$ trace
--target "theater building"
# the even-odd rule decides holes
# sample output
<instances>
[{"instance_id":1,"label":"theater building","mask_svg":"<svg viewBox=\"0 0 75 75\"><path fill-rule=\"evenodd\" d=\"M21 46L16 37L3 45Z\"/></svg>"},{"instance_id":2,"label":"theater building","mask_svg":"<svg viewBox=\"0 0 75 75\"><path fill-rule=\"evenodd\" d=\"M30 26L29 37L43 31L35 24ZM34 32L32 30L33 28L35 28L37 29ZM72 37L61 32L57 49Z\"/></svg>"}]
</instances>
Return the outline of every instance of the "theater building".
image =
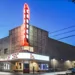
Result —
<instances>
[{"instance_id":1,"label":"theater building","mask_svg":"<svg viewBox=\"0 0 75 75\"><path fill-rule=\"evenodd\" d=\"M20 26L10 30L9 32L9 36L8 36L4 38L0 39L0 62L1 60L0 65L0 69L6 71L13 71L20 72L18 71L25 72L32 72L34 68L35 73L36 72L40 71L44 71L48 70L49 62L50 58L49 60L49 56L45 55L46 39L46 37L47 31L41 30L37 28L30 25L29 24L30 17L28 16L30 16L30 12L29 7L27 4L24 4L23 13L23 24Z\"/></svg>"},{"instance_id":2,"label":"theater building","mask_svg":"<svg viewBox=\"0 0 75 75\"><path fill-rule=\"evenodd\" d=\"M75 63L74 61L75 59L75 55L74 57L75 51L75 46L70 45L56 40L52 39L48 36L48 31L42 29L31 25L29 22L30 18L30 10L28 5L26 4L24 4L23 13L23 24L20 26L14 28L10 30L9 29L9 34L8 36L1 39L0 40L0 70L5 71L9 71L24 72L24 73L29 72L29 73L33 71L33 68L35 72L42 71L48 71L50 67L51 68L55 68L53 69L57 68L56 69L58 68L64 70L68 68L70 68L74 66L73 63Z\"/></svg>"}]
</instances>

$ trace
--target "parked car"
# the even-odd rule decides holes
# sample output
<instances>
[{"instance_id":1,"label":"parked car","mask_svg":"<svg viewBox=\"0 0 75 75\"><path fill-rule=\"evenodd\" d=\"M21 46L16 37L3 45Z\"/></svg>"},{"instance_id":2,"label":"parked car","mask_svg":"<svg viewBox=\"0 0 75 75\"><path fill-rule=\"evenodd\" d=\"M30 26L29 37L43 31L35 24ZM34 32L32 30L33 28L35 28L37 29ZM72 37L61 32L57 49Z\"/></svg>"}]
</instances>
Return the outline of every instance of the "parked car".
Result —
<instances>
[{"instance_id":1,"label":"parked car","mask_svg":"<svg viewBox=\"0 0 75 75\"><path fill-rule=\"evenodd\" d=\"M53 68L49 68L48 72L56 72L60 71L60 68L55 68L55 69Z\"/></svg>"},{"instance_id":2,"label":"parked car","mask_svg":"<svg viewBox=\"0 0 75 75\"><path fill-rule=\"evenodd\" d=\"M70 68L66 71L66 75L68 75L75 74L75 68Z\"/></svg>"}]
</instances>

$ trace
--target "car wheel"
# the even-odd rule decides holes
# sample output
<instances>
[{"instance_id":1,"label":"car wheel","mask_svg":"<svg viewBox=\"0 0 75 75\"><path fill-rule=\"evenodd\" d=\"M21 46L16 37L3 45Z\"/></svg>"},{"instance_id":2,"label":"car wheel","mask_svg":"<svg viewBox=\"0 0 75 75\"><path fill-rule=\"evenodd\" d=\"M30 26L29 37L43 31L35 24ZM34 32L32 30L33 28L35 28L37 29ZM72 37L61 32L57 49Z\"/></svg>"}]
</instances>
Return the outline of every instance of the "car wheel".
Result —
<instances>
[{"instance_id":1,"label":"car wheel","mask_svg":"<svg viewBox=\"0 0 75 75\"><path fill-rule=\"evenodd\" d=\"M68 75L68 73L65 74Z\"/></svg>"},{"instance_id":2,"label":"car wheel","mask_svg":"<svg viewBox=\"0 0 75 75\"><path fill-rule=\"evenodd\" d=\"M66 75L72 75L68 73L67 73Z\"/></svg>"}]
</instances>

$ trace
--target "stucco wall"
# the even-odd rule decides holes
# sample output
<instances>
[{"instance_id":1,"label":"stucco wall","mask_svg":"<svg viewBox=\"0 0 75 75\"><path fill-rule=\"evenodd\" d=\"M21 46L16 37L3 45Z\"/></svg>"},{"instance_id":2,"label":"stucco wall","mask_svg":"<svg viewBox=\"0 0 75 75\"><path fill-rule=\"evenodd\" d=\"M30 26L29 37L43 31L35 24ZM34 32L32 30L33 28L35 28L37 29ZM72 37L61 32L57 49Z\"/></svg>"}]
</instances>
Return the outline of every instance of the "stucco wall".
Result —
<instances>
[{"instance_id":1,"label":"stucco wall","mask_svg":"<svg viewBox=\"0 0 75 75\"><path fill-rule=\"evenodd\" d=\"M75 60L75 47L71 45L58 41L50 38L48 38L47 52L47 56L48 54L51 58L55 58L59 60L61 59L66 60Z\"/></svg>"}]
</instances>

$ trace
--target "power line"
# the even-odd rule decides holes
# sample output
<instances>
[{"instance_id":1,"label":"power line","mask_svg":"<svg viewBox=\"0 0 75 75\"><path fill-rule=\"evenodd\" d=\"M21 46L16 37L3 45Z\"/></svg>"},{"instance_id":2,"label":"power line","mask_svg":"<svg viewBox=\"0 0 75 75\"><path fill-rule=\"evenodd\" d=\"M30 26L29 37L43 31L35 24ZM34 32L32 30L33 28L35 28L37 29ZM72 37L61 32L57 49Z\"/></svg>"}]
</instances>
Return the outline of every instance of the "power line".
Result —
<instances>
[{"instance_id":1,"label":"power line","mask_svg":"<svg viewBox=\"0 0 75 75\"><path fill-rule=\"evenodd\" d=\"M72 26L61 29L51 32L50 33L50 34L54 33L65 30L71 28L75 27L75 25Z\"/></svg>"},{"instance_id":2,"label":"power line","mask_svg":"<svg viewBox=\"0 0 75 75\"><path fill-rule=\"evenodd\" d=\"M58 36L64 34L72 32L74 32L75 30L71 30L71 31L64 32L59 34L53 35L52 37Z\"/></svg>"},{"instance_id":3,"label":"power line","mask_svg":"<svg viewBox=\"0 0 75 75\"><path fill-rule=\"evenodd\" d=\"M65 39L70 37L74 37L75 35L69 35L71 36L67 36L62 38L56 39L59 40Z\"/></svg>"}]
</instances>

